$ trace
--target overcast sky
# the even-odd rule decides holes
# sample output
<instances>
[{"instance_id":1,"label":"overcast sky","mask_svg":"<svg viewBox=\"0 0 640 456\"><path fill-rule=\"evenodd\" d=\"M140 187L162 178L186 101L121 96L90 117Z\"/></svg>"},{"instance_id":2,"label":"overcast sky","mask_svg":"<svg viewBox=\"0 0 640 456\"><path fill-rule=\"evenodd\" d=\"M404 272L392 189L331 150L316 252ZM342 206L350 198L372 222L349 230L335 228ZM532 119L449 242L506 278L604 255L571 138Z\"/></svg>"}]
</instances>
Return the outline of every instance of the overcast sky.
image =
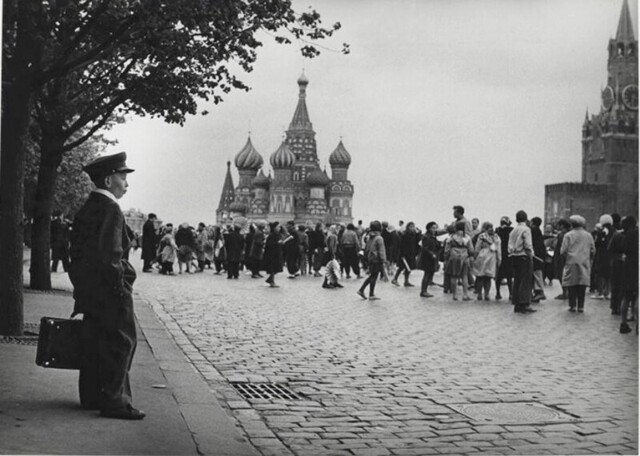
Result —
<instances>
[{"instance_id":1,"label":"overcast sky","mask_svg":"<svg viewBox=\"0 0 640 456\"><path fill-rule=\"evenodd\" d=\"M296 45L278 45L265 35L253 73L241 75L252 91L230 93L219 106L200 104L210 115L189 117L184 127L166 124L162 120L133 118L107 134L120 142L108 152L128 151L128 164L136 170L120 206L158 214L165 222L214 223L228 160L232 160L245 144L248 133L265 162L265 175L270 170L269 156L277 149L294 113L298 96L297 80L303 69L308 78L307 107L314 127L321 166L329 168L328 158L341 138L353 161L348 175L355 188L353 210L354 220L414 221L422 226L433 219L441 224L451 222L453 204L464 205L467 216L497 223L503 214L513 219L516 211L523 208L532 216L544 216L544 184L581 180L581 128L586 109L596 113L600 108L600 89L606 84L607 44L616 31L623 0L293 0L294 6L299 12L311 5L321 13L325 24L340 21L343 27L327 45L339 50L343 41L350 44L351 55L327 51L313 60L301 58ZM637 38L637 0L629 0ZM238 183L237 171L232 165L234 184Z\"/></svg>"}]
</instances>

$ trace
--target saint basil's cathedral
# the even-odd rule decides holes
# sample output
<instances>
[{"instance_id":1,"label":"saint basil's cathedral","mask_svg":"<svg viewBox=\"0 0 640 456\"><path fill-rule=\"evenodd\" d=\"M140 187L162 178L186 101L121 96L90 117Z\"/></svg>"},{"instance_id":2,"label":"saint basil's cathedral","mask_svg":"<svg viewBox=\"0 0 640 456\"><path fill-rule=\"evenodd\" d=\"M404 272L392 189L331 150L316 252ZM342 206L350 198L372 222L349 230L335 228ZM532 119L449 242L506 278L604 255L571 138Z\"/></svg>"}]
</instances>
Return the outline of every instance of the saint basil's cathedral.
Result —
<instances>
[{"instance_id":1,"label":"saint basil's cathedral","mask_svg":"<svg viewBox=\"0 0 640 456\"><path fill-rule=\"evenodd\" d=\"M306 103L306 92L309 81L304 74L297 81L299 92L297 106L283 142L268 158L274 174L265 175L263 158L253 145L249 136L245 145L235 156L234 163L239 175L239 184L234 188L231 172L231 162L227 162L227 170L216 218L218 224L235 223L243 225L248 222L260 220L269 222L276 221L283 223L292 220L297 224L317 223L352 223L353 184L348 180L348 170L352 159L341 140L329 157L331 178L320 168L314 131L309 116Z\"/></svg>"}]
</instances>

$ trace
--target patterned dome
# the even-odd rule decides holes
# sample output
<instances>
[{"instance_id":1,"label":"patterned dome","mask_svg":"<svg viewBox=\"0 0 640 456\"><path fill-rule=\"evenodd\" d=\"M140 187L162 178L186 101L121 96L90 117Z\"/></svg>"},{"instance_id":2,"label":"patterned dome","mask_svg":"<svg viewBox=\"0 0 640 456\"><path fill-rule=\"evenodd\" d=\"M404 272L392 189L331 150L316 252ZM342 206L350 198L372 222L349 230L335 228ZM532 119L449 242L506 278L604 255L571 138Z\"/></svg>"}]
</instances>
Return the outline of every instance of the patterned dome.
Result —
<instances>
[{"instance_id":1,"label":"patterned dome","mask_svg":"<svg viewBox=\"0 0 640 456\"><path fill-rule=\"evenodd\" d=\"M289 149L287 145L283 142L277 150L272 154L270 158L270 162L271 166L275 169L284 169L292 167L296 159L294 153Z\"/></svg>"},{"instance_id":2,"label":"patterned dome","mask_svg":"<svg viewBox=\"0 0 640 456\"><path fill-rule=\"evenodd\" d=\"M309 185L313 187L323 187L329 184L330 180L326 173L318 168L313 171L307 176L306 180Z\"/></svg>"},{"instance_id":3,"label":"patterned dome","mask_svg":"<svg viewBox=\"0 0 640 456\"><path fill-rule=\"evenodd\" d=\"M331 153L329 158L329 162L331 166L335 166L348 167L351 163L351 156L345 148L341 140L335 150Z\"/></svg>"},{"instance_id":4,"label":"patterned dome","mask_svg":"<svg viewBox=\"0 0 640 456\"><path fill-rule=\"evenodd\" d=\"M236 167L240 170L258 170L262 166L264 161L262 157L253 146L249 137L246 144L240 152L236 155L235 159L235 163Z\"/></svg>"},{"instance_id":5,"label":"patterned dome","mask_svg":"<svg viewBox=\"0 0 640 456\"><path fill-rule=\"evenodd\" d=\"M246 212L246 208L245 204L239 201L234 201L236 202L231 203L228 209L232 212L237 212L244 213Z\"/></svg>"},{"instance_id":6,"label":"patterned dome","mask_svg":"<svg viewBox=\"0 0 640 456\"><path fill-rule=\"evenodd\" d=\"M258 188L267 188L269 187L271 182L269 178L263 174L262 169L252 181L252 186Z\"/></svg>"}]
</instances>

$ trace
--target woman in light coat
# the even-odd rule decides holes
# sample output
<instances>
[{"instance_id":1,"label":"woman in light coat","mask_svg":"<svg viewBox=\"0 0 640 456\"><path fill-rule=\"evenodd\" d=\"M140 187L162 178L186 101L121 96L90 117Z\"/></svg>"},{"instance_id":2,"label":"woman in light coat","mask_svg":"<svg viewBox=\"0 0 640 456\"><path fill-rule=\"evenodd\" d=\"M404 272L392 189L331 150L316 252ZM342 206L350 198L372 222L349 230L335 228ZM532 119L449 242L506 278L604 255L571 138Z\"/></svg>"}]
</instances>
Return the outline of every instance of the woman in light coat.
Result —
<instances>
[{"instance_id":1,"label":"woman in light coat","mask_svg":"<svg viewBox=\"0 0 640 456\"><path fill-rule=\"evenodd\" d=\"M500 265L502 253L501 248L501 239L494 231L493 226L489 221L482 224L482 231L479 235L475 245L475 259L473 265L473 273L476 278L477 293L478 293L477 299L482 301L484 292L484 301L490 300L489 295L492 280L495 276Z\"/></svg>"},{"instance_id":2,"label":"woman in light coat","mask_svg":"<svg viewBox=\"0 0 640 456\"><path fill-rule=\"evenodd\" d=\"M457 293L457 283L460 279L462 283L463 295L463 301L468 301L472 299L468 296L468 283L467 279L469 270L469 259L474 253L471 237L465 234L465 222L455 222L455 232L445 246L445 255L446 265L445 272L451 277L451 291L453 296L453 300L458 300Z\"/></svg>"},{"instance_id":3,"label":"woman in light coat","mask_svg":"<svg viewBox=\"0 0 640 456\"><path fill-rule=\"evenodd\" d=\"M159 246L161 268L160 273L164 275L173 275L173 264L176 258L178 248L175 241L173 233L173 225L167 225L165 229L165 233L161 239Z\"/></svg>"},{"instance_id":4,"label":"woman in light coat","mask_svg":"<svg viewBox=\"0 0 640 456\"><path fill-rule=\"evenodd\" d=\"M581 215L572 215L569 220L571 224L572 228L563 238L560 254L565 256L565 264L562 279L562 286L567 288L569 301L569 311L575 312L577 307L578 312L583 312L586 290L590 283L592 261L595 254L595 247L594 240L591 234L585 230L586 221Z\"/></svg>"}]
</instances>

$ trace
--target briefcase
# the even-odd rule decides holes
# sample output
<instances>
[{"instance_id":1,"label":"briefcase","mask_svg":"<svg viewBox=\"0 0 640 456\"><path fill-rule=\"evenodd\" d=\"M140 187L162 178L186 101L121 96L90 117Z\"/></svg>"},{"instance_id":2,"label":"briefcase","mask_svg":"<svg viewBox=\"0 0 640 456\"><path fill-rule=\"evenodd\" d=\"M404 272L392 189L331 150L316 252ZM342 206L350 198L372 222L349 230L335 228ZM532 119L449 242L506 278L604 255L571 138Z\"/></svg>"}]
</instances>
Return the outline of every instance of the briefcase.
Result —
<instances>
[{"instance_id":1,"label":"briefcase","mask_svg":"<svg viewBox=\"0 0 640 456\"><path fill-rule=\"evenodd\" d=\"M36 358L36 364L46 368L71 369L80 369L82 350L81 334L83 321L81 320L64 319L51 317L42 317L40 323L40 327Z\"/></svg>"}]
</instances>

